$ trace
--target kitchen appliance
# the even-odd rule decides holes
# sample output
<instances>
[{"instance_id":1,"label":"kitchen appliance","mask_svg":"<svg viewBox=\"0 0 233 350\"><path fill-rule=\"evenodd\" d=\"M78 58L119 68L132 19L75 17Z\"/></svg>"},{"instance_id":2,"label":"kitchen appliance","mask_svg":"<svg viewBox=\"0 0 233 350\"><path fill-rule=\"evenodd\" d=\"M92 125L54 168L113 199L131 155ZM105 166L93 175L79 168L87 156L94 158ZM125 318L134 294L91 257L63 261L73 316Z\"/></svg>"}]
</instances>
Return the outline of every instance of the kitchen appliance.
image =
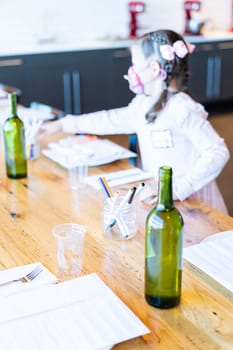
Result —
<instances>
[{"instance_id":1,"label":"kitchen appliance","mask_svg":"<svg viewBox=\"0 0 233 350\"><path fill-rule=\"evenodd\" d=\"M130 15L130 22L129 26L130 28L129 37L132 38L137 38L138 33L137 32L139 28L138 23L138 17L137 19L138 14L143 13L145 10L145 3L141 1L131 1L128 3L128 7Z\"/></svg>"},{"instance_id":2,"label":"kitchen appliance","mask_svg":"<svg viewBox=\"0 0 233 350\"><path fill-rule=\"evenodd\" d=\"M185 19L185 34L194 35L200 35L201 34L201 30L205 23L205 22L200 21L194 17L194 12L199 12L201 8L201 1L199 0L186 0L184 1Z\"/></svg>"},{"instance_id":3,"label":"kitchen appliance","mask_svg":"<svg viewBox=\"0 0 233 350\"><path fill-rule=\"evenodd\" d=\"M232 1L232 6L231 19L231 26L230 31L233 32L233 0Z\"/></svg>"}]
</instances>

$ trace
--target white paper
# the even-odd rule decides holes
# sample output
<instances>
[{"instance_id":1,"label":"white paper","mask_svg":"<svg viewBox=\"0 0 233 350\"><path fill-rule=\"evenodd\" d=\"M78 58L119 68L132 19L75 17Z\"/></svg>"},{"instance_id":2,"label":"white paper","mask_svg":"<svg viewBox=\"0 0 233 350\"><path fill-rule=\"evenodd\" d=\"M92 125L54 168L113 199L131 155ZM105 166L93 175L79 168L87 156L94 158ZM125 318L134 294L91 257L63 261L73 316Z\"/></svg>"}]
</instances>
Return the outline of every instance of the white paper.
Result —
<instances>
[{"instance_id":1,"label":"white paper","mask_svg":"<svg viewBox=\"0 0 233 350\"><path fill-rule=\"evenodd\" d=\"M86 183L95 188L96 189L100 189L101 187L99 181L99 177L105 177L110 187L112 187L116 186L133 182L145 180L149 178L152 178L154 176L149 172L145 172L139 168L134 168L130 169L124 170L108 173L104 173L92 176L88 176L86 179Z\"/></svg>"},{"instance_id":2,"label":"white paper","mask_svg":"<svg viewBox=\"0 0 233 350\"><path fill-rule=\"evenodd\" d=\"M56 350L97 350L108 348L115 344L150 332L148 329L104 283L96 274L91 274L86 276L54 285L48 285L6 298L4 302L0 300L0 328L1 350L39 350L43 349Z\"/></svg>"},{"instance_id":3,"label":"white paper","mask_svg":"<svg viewBox=\"0 0 233 350\"><path fill-rule=\"evenodd\" d=\"M73 142L69 144L70 143L61 142L65 140L63 139L58 142L53 142L48 144L49 148L42 151L43 154L63 167L68 169L67 159L67 155L71 155L71 152L77 153L77 152L85 154L87 156L87 160L88 166L96 166L105 164L121 159L133 157L137 157L136 153L135 153L109 140L105 139L99 139L87 142L82 144L78 144Z\"/></svg>"},{"instance_id":4,"label":"white paper","mask_svg":"<svg viewBox=\"0 0 233 350\"><path fill-rule=\"evenodd\" d=\"M13 268L0 271L0 284L7 282L11 280L19 278L26 275L32 271L38 265L42 267L42 272L33 280L27 283L19 281L15 282L5 285L0 286L0 299L10 295L28 290L28 289L37 287L45 284L52 283L56 283L57 279L46 267L39 262L36 263L20 266Z\"/></svg>"},{"instance_id":5,"label":"white paper","mask_svg":"<svg viewBox=\"0 0 233 350\"><path fill-rule=\"evenodd\" d=\"M185 248L184 251L184 258L214 279L223 286L232 292L233 292L233 231L226 231L210 236L204 240L199 244Z\"/></svg>"}]
</instances>

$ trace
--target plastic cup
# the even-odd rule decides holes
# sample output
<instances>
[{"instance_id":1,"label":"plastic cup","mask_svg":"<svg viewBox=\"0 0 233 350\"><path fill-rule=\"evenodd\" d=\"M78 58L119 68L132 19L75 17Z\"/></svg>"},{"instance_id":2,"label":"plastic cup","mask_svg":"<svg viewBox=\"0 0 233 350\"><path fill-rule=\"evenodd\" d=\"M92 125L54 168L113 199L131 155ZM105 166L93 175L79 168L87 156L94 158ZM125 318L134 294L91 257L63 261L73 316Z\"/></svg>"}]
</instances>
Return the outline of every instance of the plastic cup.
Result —
<instances>
[{"instance_id":1,"label":"plastic cup","mask_svg":"<svg viewBox=\"0 0 233 350\"><path fill-rule=\"evenodd\" d=\"M69 156L68 157L68 168L69 180L70 188L74 190L81 189L85 187L86 183L86 179L88 172L87 157L84 155L71 155Z\"/></svg>"},{"instance_id":2,"label":"plastic cup","mask_svg":"<svg viewBox=\"0 0 233 350\"><path fill-rule=\"evenodd\" d=\"M53 228L52 232L56 240L57 246L57 256L58 272L58 276L60 280L65 280L75 278L79 275L81 271L84 242L86 232L86 228L81 225L73 223L66 223L57 225Z\"/></svg>"}]
</instances>

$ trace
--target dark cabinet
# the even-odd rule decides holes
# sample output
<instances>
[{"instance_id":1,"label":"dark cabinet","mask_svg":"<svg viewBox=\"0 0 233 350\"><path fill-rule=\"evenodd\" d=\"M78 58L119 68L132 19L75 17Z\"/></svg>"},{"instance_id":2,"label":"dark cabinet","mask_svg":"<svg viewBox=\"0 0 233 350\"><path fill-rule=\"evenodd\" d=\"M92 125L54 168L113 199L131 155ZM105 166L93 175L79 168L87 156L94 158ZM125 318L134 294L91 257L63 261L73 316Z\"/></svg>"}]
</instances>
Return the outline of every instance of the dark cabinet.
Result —
<instances>
[{"instance_id":1,"label":"dark cabinet","mask_svg":"<svg viewBox=\"0 0 233 350\"><path fill-rule=\"evenodd\" d=\"M68 113L72 113L71 99L70 94L65 95L65 87L70 88L70 75L68 78L68 73L69 61L66 67L65 62L54 54L45 54L41 55L29 55L25 57L25 66L26 66L23 85L24 84L22 101L24 105L29 105L31 101L36 101L53 106L66 111Z\"/></svg>"},{"instance_id":2,"label":"dark cabinet","mask_svg":"<svg viewBox=\"0 0 233 350\"><path fill-rule=\"evenodd\" d=\"M108 57L104 54L100 57L98 51L92 52L83 51L79 52L60 53L46 54L42 54L27 56L27 71L25 75L26 86L23 92L25 97L24 101L27 105L32 100L51 105L63 110L67 113L71 113L78 114L88 112L93 108L97 108L98 106L103 104L103 100L108 97L106 94L108 81L104 78L106 73L105 69L108 65Z\"/></svg>"},{"instance_id":3,"label":"dark cabinet","mask_svg":"<svg viewBox=\"0 0 233 350\"><path fill-rule=\"evenodd\" d=\"M107 109L119 107L126 105L132 97L132 95L128 87L128 82L123 77L127 72L131 60L129 50L127 49L105 49L103 50L95 50L79 52L73 55L73 71L79 72L80 78L80 102L81 104L80 109L81 113L86 113L104 109ZM77 93L74 88L73 95L74 100L76 99Z\"/></svg>"},{"instance_id":4,"label":"dark cabinet","mask_svg":"<svg viewBox=\"0 0 233 350\"><path fill-rule=\"evenodd\" d=\"M112 48L110 49L87 50L70 52L58 52L4 57L0 58L0 82L20 88L23 94L21 101L26 107L32 101L36 101L56 107L68 113L78 114L92 112L97 110L114 108L127 105L134 95L128 88L128 83L123 77L131 63L131 56L128 48ZM233 98L233 82L231 70L233 51L233 40L223 42L212 42L198 43L194 52L190 57L190 90L194 98L202 103L220 101Z\"/></svg>"},{"instance_id":5,"label":"dark cabinet","mask_svg":"<svg viewBox=\"0 0 233 350\"><path fill-rule=\"evenodd\" d=\"M195 99L203 103L208 103L228 100L233 98L233 82L231 76L231 70L233 54L233 42L229 41L224 42L213 42L198 44L196 45L196 49L190 57L190 83L189 85L190 91Z\"/></svg>"},{"instance_id":6,"label":"dark cabinet","mask_svg":"<svg viewBox=\"0 0 233 350\"><path fill-rule=\"evenodd\" d=\"M215 46L217 46L217 52L219 52L219 77L220 75L219 84L219 96L221 100L228 100L233 98L233 75L232 71L233 53L233 42L225 42L223 43L219 43Z\"/></svg>"},{"instance_id":7,"label":"dark cabinet","mask_svg":"<svg viewBox=\"0 0 233 350\"><path fill-rule=\"evenodd\" d=\"M23 91L22 103L27 106L32 101L36 101L54 106L68 113L78 114L123 106L129 102L133 95L128 88L128 82L122 78L127 72L130 62L130 53L128 49L106 49L61 53L49 53L26 55L16 58L0 60L0 82L10 84L18 87Z\"/></svg>"},{"instance_id":8,"label":"dark cabinet","mask_svg":"<svg viewBox=\"0 0 233 350\"><path fill-rule=\"evenodd\" d=\"M203 102L207 101L212 98L213 93L212 92L213 87L212 78L213 71L211 61L212 63L213 49L213 44L197 44L194 52L190 55L189 64L190 73L189 86L190 91L193 97L198 101Z\"/></svg>"},{"instance_id":9,"label":"dark cabinet","mask_svg":"<svg viewBox=\"0 0 233 350\"><path fill-rule=\"evenodd\" d=\"M125 48L118 49L110 50L109 53L111 57L111 65L109 71L111 74L111 94L110 99L108 104L109 108L113 108L125 106L129 103L131 99L135 96L129 89L128 81L124 79L124 75L127 75L128 69L131 64L131 57L130 50Z\"/></svg>"}]
</instances>

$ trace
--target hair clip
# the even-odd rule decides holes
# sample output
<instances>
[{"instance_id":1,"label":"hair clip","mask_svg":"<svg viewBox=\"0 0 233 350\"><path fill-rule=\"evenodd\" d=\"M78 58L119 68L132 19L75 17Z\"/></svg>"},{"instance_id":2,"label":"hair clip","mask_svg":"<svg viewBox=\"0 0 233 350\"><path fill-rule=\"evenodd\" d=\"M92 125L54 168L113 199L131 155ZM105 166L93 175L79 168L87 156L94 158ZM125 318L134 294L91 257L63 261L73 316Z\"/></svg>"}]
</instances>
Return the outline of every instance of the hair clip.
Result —
<instances>
[{"instance_id":1,"label":"hair clip","mask_svg":"<svg viewBox=\"0 0 233 350\"><path fill-rule=\"evenodd\" d=\"M179 58L184 58L189 52L189 51L185 43L181 40L177 40L177 41L172 44L174 45L160 45L159 50L160 48L161 55L164 59L169 61L174 59L176 54Z\"/></svg>"},{"instance_id":2,"label":"hair clip","mask_svg":"<svg viewBox=\"0 0 233 350\"><path fill-rule=\"evenodd\" d=\"M186 42L186 45L188 49L188 52L191 54L195 49L196 47L197 46L188 42Z\"/></svg>"}]
</instances>

